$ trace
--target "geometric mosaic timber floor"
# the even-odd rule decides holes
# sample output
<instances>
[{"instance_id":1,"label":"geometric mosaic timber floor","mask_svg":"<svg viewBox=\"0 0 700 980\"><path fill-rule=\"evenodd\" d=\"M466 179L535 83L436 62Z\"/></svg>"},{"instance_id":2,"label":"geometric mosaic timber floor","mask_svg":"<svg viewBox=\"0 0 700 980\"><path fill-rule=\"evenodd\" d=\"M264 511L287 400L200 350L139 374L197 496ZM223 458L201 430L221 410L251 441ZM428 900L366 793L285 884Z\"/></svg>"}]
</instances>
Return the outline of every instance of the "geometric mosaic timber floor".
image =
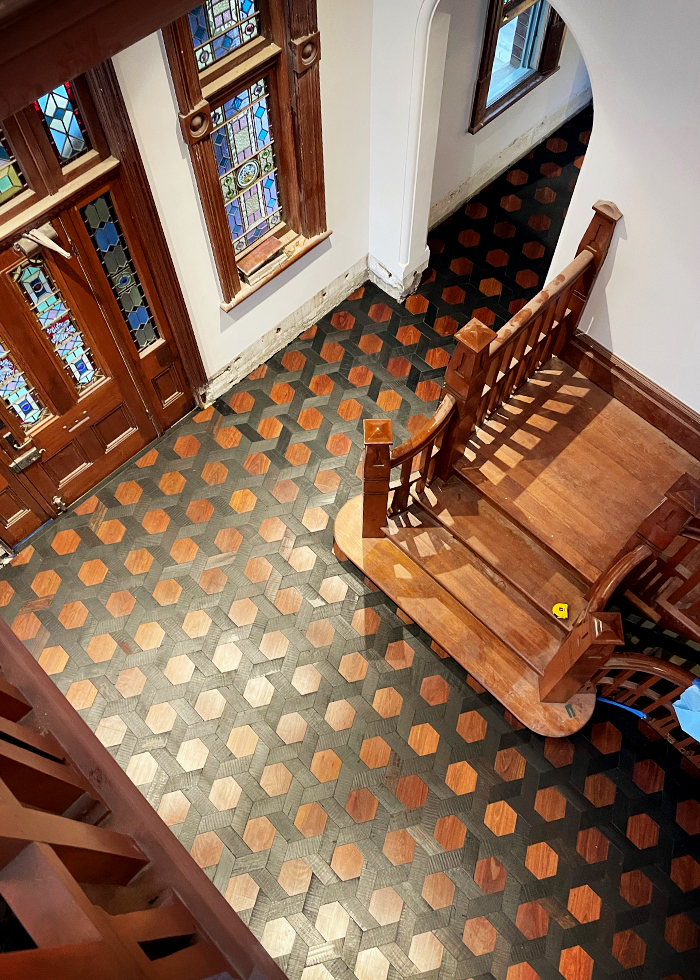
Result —
<instances>
[{"instance_id":1,"label":"geometric mosaic timber floor","mask_svg":"<svg viewBox=\"0 0 700 980\"><path fill-rule=\"evenodd\" d=\"M475 314L497 328L541 286L586 147L590 116L584 113L501 177L431 235L431 263L419 292L400 306L368 283L216 405L187 419L84 502L39 534L0 577L2 614L292 980L392 980L412 976L509 980L698 979L700 975L700 805L697 787L667 743L643 739L633 716L600 705L588 727L568 740L545 740L510 722L496 701L469 686L455 662L439 660L420 630L401 621L391 603L332 553L332 521L343 503L358 492L362 418L391 417L398 442L432 413L455 331Z\"/></svg>"}]
</instances>

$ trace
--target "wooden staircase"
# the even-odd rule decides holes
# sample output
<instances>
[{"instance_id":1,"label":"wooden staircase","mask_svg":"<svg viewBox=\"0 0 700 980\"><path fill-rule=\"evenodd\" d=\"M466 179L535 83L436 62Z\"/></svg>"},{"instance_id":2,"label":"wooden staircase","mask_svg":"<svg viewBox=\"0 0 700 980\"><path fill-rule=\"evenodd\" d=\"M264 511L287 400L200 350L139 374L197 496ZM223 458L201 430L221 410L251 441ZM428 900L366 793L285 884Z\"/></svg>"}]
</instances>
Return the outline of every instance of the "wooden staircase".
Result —
<instances>
[{"instance_id":1,"label":"wooden staircase","mask_svg":"<svg viewBox=\"0 0 700 980\"><path fill-rule=\"evenodd\" d=\"M335 523L336 553L351 560L433 639L439 651L454 658L526 726L547 737L576 732L590 718L595 702L594 681L623 639L620 615L605 610L612 595L649 554L635 534L675 479L700 477L700 463L561 360L610 243L619 210L601 201L574 262L496 334L475 319L458 332L439 407L431 420L405 443L393 449L390 420L366 420L363 495L345 504ZM390 483L393 468L400 468L400 481ZM554 614L563 605L569 608L565 619Z\"/></svg>"}]
</instances>

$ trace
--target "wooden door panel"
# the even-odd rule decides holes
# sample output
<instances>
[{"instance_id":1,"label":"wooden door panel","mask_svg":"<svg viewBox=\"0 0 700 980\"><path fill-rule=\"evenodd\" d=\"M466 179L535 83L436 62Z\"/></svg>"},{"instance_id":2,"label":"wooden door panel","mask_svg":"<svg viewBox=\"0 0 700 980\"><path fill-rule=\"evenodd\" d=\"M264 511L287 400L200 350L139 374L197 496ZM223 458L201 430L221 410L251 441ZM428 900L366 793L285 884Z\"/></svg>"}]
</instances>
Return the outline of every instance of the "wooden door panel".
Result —
<instances>
[{"instance_id":1,"label":"wooden door panel","mask_svg":"<svg viewBox=\"0 0 700 980\"><path fill-rule=\"evenodd\" d=\"M25 488L0 459L0 525L3 540L11 544L22 539L33 532L53 515L42 507Z\"/></svg>"},{"instance_id":2,"label":"wooden door panel","mask_svg":"<svg viewBox=\"0 0 700 980\"><path fill-rule=\"evenodd\" d=\"M137 432L138 428L125 403L120 403L91 427L101 446L104 453L109 453L133 433Z\"/></svg>"}]
</instances>

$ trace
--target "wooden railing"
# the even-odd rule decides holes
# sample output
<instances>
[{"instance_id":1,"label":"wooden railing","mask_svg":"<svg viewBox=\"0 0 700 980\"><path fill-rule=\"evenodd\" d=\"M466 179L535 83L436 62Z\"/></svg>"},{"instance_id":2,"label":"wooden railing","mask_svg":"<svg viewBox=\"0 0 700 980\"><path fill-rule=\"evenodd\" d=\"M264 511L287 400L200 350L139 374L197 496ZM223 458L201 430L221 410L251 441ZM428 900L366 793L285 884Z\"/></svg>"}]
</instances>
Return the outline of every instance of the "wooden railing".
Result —
<instances>
[{"instance_id":1,"label":"wooden railing","mask_svg":"<svg viewBox=\"0 0 700 980\"><path fill-rule=\"evenodd\" d=\"M447 479L457 458L463 454L475 428L494 412L552 356L561 353L573 334L611 242L614 229L622 214L612 202L599 201L593 208L595 214L572 263L496 333L475 318L455 334L456 346L447 368L440 404L433 417L404 444L391 451L392 429L390 420L366 420L365 425L365 454L363 472L363 537L381 537L388 513L399 513L408 506L413 473L418 472L417 487L419 491L436 477ZM388 511L392 467L401 466L401 478Z\"/></svg>"},{"instance_id":2,"label":"wooden railing","mask_svg":"<svg viewBox=\"0 0 700 980\"><path fill-rule=\"evenodd\" d=\"M615 653L593 678L600 696L643 712L646 716L645 722L659 735L674 745L700 773L700 744L681 730L672 704L695 680L694 675L687 670L673 663L642 654Z\"/></svg>"},{"instance_id":3,"label":"wooden railing","mask_svg":"<svg viewBox=\"0 0 700 980\"><path fill-rule=\"evenodd\" d=\"M695 642L700 642L700 483L689 474L684 474L669 490L661 503L642 523L628 541L615 561L627 560L629 565L628 573L619 581L618 590L650 620L674 631Z\"/></svg>"},{"instance_id":4,"label":"wooden railing","mask_svg":"<svg viewBox=\"0 0 700 980\"><path fill-rule=\"evenodd\" d=\"M278 967L107 751L8 627L0 620L0 949L0 976L5 980L199 980L215 976L227 980L285 980Z\"/></svg>"}]
</instances>

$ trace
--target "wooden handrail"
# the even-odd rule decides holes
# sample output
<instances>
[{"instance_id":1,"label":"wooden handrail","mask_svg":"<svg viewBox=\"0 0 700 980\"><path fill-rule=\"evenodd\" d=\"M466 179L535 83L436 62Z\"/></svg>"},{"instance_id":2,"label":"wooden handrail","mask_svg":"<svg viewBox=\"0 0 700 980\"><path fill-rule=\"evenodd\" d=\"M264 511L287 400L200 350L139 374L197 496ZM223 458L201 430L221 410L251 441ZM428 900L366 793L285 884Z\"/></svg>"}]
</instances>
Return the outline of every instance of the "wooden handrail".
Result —
<instances>
[{"instance_id":1,"label":"wooden handrail","mask_svg":"<svg viewBox=\"0 0 700 980\"><path fill-rule=\"evenodd\" d=\"M643 654L636 654L623 652L613 654L606 663L605 669L618 669L644 672L664 679L685 690L693 684L695 677L691 672L680 666L669 661L663 660Z\"/></svg>"},{"instance_id":2,"label":"wooden handrail","mask_svg":"<svg viewBox=\"0 0 700 980\"><path fill-rule=\"evenodd\" d=\"M589 266L594 263L594 255L589 251L583 251L559 274L553 279L524 307L496 332L495 338L490 345L489 352L490 357L495 356L506 342L513 339L530 325L536 317L540 315L552 305L573 285L577 282Z\"/></svg>"},{"instance_id":3,"label":"wooden handrail","mask_svg":"<svg viewBox=\"0 0 700 980\"><path fill-rule=\"evenodd\" d=\"M645 544L640 544L632 551L625 555L612 565L597 581L588 593L588 602L586 613L604 611L609 600L622 583L632 571L653 554L652 550Z\"/></svg>"},{"instance_id":4,"label":"wooden handrail","mask_svg":"<svg viewBox=\"0 0 700 980\"><path fill-rule=\"evenodd\" d=\"M456 398L447 391L433 416L415 433L406 441L391 451L391 462L392 468L402 465L407 459L412 459L423 451L428 444L433 442L449 422L451 414L456 406Z\"/></svg>"}]
</instances>

